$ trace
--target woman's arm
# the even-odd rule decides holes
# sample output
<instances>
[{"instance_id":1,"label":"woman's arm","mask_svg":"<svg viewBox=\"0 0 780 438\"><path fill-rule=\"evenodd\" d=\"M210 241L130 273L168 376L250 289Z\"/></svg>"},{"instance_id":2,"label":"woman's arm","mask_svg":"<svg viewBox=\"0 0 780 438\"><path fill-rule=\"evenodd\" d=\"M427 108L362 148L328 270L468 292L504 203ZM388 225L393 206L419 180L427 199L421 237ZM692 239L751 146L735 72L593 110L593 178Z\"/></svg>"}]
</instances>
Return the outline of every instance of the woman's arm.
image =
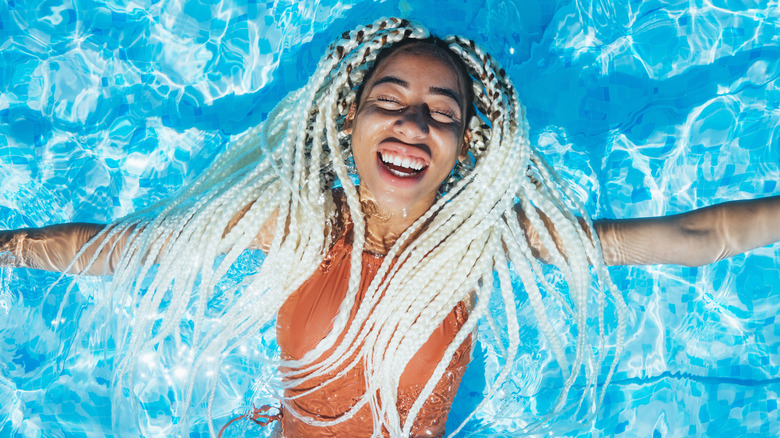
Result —
<instances>
[{"instance_id":1,"label":"woman's arm","mask_svg":"<svg viewBox=\"0 0 780 438\"><path fill-rule=\"evenodd\" d=\"M596 221L594 225L601 242L605 262L610 265L655 264L676 264L688 266L699 266L715 262L752 249L780 241L780 196L761 199L729 202L671 216L652 218Z\"/></svg>"},{"instance_id":2,"label":"woman's arm","mask_svg":"<svg viewBox=\"0 0 780 438\"><path fill-rule=\"evenodd\" d=\"M21 267L61 272L65 271L85 244L91 241L106 226L101 224L77 223L67 223L47 227L0 231L0 266ZM130 227L119 235L112 237L110 241L104 245L94 263L85 272L84 269L102 243L102 240L92 242L70 268L68 273L83 273L89 275L105 275L112 274L131 235L134 227ZM272 241L277 213L275 213L262 227L259 233L250 246L267 252ZM232 219L225 230L225 234L233 228L249 209L250 204ZM167 240L161 250L168 244Z\"/></svg>"},{"instance_id":3,"label":"woman's arm","mask_svg":"<svg viewBox=\"0 0 780 438\"><path fill-rule=\"evenodd\" d=\"M22 267L52 271L65 271L85 244L101 231L106 225L82 223L70 223L37 228L0 231L0 266ZM90 275L103 275L112 273L130 232L126 231L122 236L116 236L104 247L93 265L84 273ZM81 273L100 245L100 242L93 242L75 262L68 272L73 273Z\"/></svg>"},{"instance_id":4,"label":"woman's arm","mask_svg":"<svg viewBox=\"0 0 780 438\"><path fill-rule=\"evenodd\" d=\"M702 266L759 247L780 241L780 196L761 199L729 202L671 216L633 219L595 221L594 226L601 243L604 258L606 265L676 264L690 266ZM542 244L537 232L531 225L526 215L518 205L515 209L519 221L526 231L533 254L541 260L549 261L549 252ZM565 256L565 250L553 225L545 215L538 212L560 252Z\"/></svg>"}]
</instances>

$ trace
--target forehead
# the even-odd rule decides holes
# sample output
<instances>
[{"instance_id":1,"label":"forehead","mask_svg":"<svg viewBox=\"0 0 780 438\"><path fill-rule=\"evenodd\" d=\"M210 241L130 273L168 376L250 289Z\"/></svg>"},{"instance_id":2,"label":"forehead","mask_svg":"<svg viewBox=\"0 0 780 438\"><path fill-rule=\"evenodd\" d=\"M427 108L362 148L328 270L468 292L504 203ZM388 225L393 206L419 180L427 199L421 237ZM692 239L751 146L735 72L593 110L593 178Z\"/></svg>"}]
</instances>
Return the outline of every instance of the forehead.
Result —
<instances>
[{"instance_id":1,"label":"forehead","mask_svg":"<svg viewBox=\"0 0 780 438\"><path fill-rule=\"evenodd\" d=\"M435 82L455 88L457 92L462 94L465 86L465 78L462 78L458 70L451 59L439 47L423 44L411 44L395 51L380 61L368 79L366 87L371 88L376 81L386 76L405 76L416 79Z\"/></svg>"}]
</instances>

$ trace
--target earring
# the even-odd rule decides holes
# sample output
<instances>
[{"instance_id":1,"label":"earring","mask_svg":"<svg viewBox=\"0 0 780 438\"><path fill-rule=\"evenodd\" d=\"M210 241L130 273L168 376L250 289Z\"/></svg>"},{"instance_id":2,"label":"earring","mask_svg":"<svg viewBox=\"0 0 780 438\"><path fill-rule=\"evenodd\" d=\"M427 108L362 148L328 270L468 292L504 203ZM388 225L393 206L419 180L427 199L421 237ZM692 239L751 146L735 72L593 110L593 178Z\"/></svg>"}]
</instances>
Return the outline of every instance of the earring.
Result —
<instances>
[{"instance_id":1,"label":"earring","mask_svg":"<svg viewBox=\"0 0 780 438\"><path fill-rule=\"evenodd\" d=\"M357 171L355 166L354 157L350 151L350 155L346 158L345 163L346 168L347 172L350 177L356 177L357 175Z\"/></svg>"}]
</instances>

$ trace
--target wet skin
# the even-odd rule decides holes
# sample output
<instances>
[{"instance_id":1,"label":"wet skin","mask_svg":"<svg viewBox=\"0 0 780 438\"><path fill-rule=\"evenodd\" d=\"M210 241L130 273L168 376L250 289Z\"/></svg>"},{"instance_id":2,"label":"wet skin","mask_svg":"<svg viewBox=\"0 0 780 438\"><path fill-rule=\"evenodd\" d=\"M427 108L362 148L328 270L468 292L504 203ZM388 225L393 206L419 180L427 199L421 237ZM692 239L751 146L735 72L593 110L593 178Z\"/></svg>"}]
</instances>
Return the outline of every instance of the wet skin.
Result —
<instances>
[{"instance_id":1,"label":"wet skin","mask_svg":"<svg viewBox=\"0 0 780 438\"><path fill-rule=\"evenodd\" d=\"M352 149L360 181L360 194L367 217L367 249L384 253L400 234L435 202L437 190L453 168L457 159L465 157L464 120L466 114L463 89L464 83L451 63L433 54L404 48L390 55L380 64L366 83L354 116L348 117L345 132L352 135Z\"/></svg>"}]
</instances>

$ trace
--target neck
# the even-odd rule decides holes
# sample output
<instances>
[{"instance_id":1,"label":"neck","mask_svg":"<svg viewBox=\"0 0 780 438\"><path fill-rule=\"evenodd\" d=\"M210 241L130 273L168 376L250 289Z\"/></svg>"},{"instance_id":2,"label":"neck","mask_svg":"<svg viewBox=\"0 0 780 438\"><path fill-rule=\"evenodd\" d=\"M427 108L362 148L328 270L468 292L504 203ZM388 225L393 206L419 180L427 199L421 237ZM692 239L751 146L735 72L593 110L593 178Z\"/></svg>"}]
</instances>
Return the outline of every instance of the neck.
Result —
<instances>
[{"instance_id":1,"label":"neck","mask_svg":"<svg viewBox=\"0 0 780 438\"><path fill-rule=\"evenodd\" d=\"M405 230L425 212L414 212L402 210L390 210L383 208L369 195L361 192L360 197L361 206L364 214L366 226L365 249L368 251L381 254L386 254Z\"/></svg>"}]
</instances>

